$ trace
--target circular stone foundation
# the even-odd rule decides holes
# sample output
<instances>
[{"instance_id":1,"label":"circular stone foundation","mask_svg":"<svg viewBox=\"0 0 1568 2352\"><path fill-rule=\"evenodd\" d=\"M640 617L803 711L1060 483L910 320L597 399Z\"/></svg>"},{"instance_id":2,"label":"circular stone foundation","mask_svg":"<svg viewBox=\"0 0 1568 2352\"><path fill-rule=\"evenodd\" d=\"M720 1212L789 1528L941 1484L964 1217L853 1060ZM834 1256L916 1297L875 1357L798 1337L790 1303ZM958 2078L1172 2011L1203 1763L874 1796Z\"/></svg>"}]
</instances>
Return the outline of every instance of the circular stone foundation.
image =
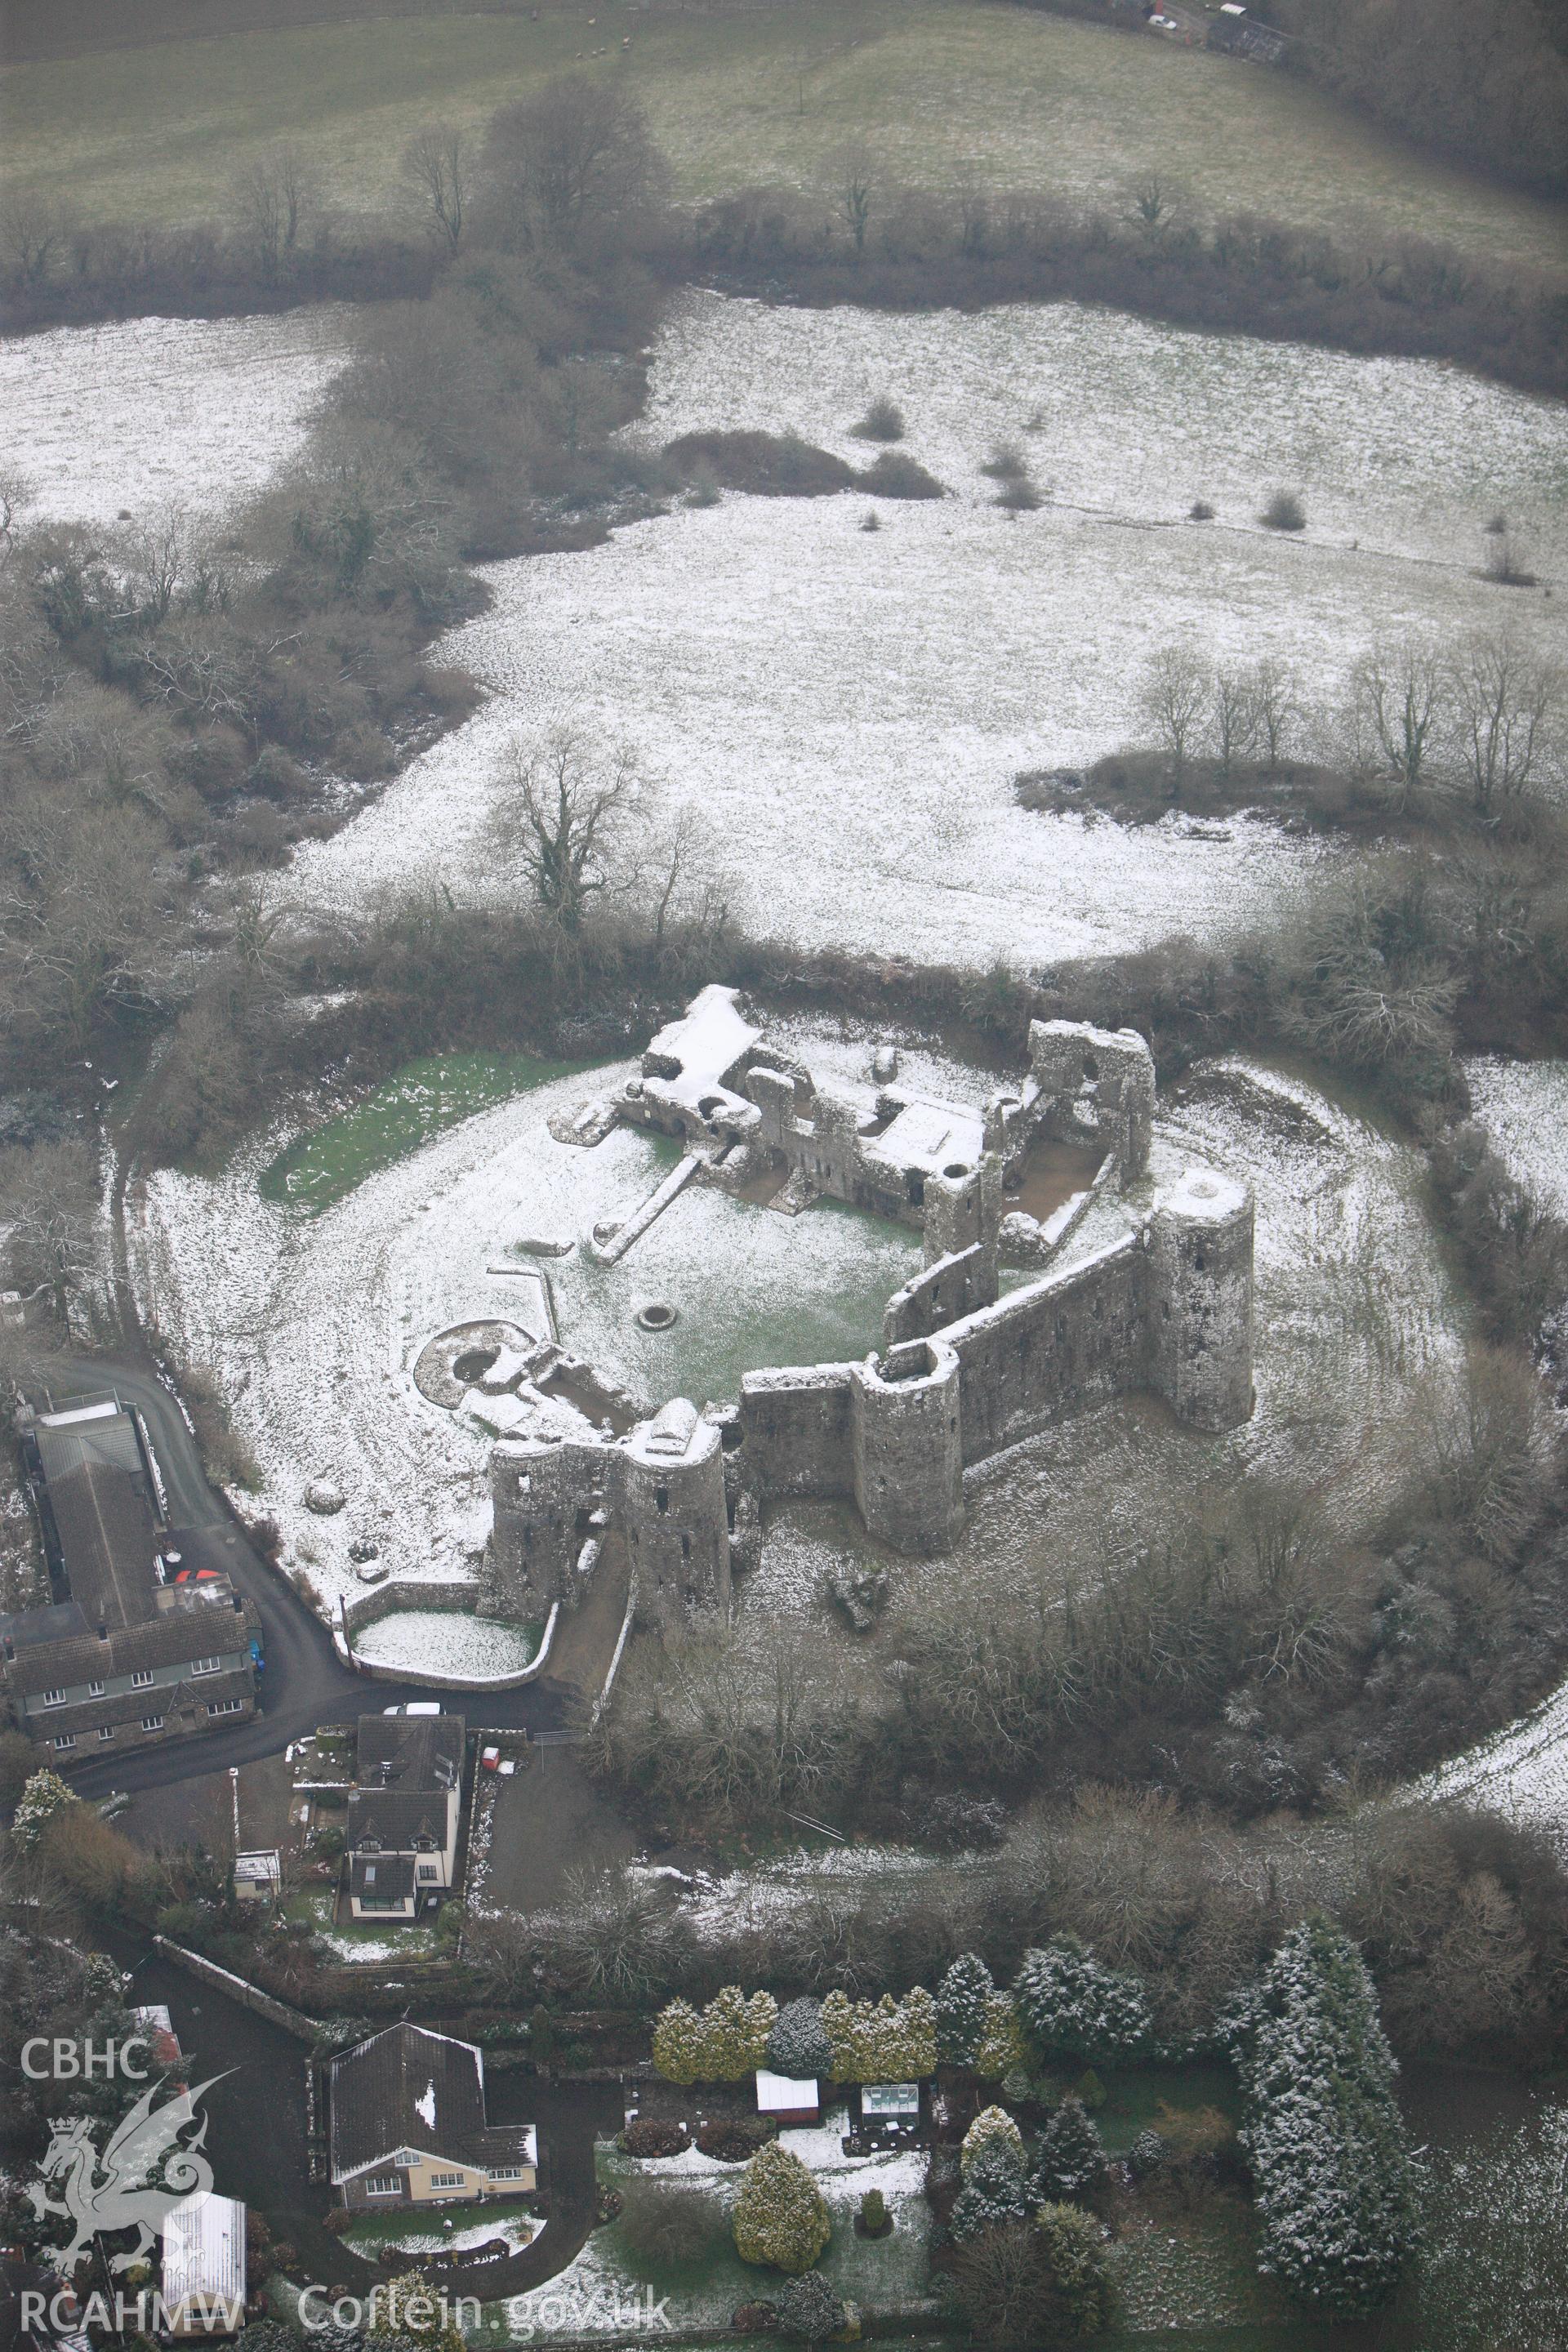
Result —
<instances>
[{"instance_id":1,"label":"circular stone foundation","mask_svg":"<svg viewBox=\"0 0 1568 2352\"><path fill-rule=\"evenodd\" d=\"M523 1354L536 1345L526 1331L511 1322L499 1318L456 1325L427 1341L414 1362L413 1376L419 1391L431 1402L450 1411L459 1405L467 1391L506 1347Z\"/></svg>"},{"instance_id":2,"label":"circular stone foundation","mask_svg":"<svg viewBox=\"0 0 1568 2352\"><path fill-rule=\"evenodd\" d=\"M672 1328L679 1319L678 1310L671 1305L663 1301L650 1301L637 1310L634 1318L638 1328L652 1332L663 1332Z\"/></svg>"}]
</instances>

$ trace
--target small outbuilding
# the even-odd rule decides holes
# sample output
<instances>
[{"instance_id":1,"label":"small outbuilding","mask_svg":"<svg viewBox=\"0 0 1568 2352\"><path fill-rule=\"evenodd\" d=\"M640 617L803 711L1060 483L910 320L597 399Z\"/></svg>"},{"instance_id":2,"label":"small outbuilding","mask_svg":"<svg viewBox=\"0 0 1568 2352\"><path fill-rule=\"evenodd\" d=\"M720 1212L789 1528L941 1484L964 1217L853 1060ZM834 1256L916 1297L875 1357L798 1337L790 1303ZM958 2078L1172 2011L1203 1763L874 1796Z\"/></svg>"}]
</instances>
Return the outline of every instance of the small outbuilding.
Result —
<instances>
[{"instance_id":1,"label":"small outbuilding","mask_svg":"<svg viewBox=\"0 0 1568 2352\"><path fill-rule=\"evenodd\" d=\"M821 2118L819 2085L815 2078L789 2078L765 2069L757 2069L755 2077L758 2115L773 2120L781 2126L816 2125Z\"/></svg>"},{"instance_id":2,"label":"small outbuilding","mask_svg":"<svg viewBox=\"0 0 1568 2352\"><path fill-rule=\"evenodd\" d=\"M864 2127L878 2130L912 2130L919 2126L921 2116L921 2087L918 2081L863 2085L860 2095L861 2116Z\"/></svg>"},{"instance_id":3,"label":"small outbuilding","mask_svg":"<svg viewBox=\"0 0 1568 2352\"><path fill-rule=\"evenodd\" d=\"M246 2205L209 2191L199 2191L173 2207L163 2227L162 2294L169 2333L177 2339L233 2336L244 2326L247 2294Z\"/></svg>"}]
</instances>

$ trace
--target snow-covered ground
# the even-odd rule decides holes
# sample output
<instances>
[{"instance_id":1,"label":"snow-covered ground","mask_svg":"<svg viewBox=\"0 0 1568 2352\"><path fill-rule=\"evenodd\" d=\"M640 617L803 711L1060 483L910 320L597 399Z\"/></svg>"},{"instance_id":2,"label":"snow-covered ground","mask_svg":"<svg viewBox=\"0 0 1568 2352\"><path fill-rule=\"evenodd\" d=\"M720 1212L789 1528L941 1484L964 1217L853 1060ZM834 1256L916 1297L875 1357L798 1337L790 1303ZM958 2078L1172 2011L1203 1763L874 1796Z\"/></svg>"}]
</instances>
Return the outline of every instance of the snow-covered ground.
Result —
<instances>
[{"instance_id":1,"label":"snow-covered ground","mask_svg":"<svg viewBox=\"0 0 1568 2352\"><path fill-rule=\"evenodd\" d=\"M370 1623L355 1636L353 1645L355 1657L364 1664L405 1671L416 1677L437 1658L445 1673L469 1675L476 1684L516 1674L531 1664L538 1644L529 1631L521 1626L447 1612L404 1610Z\"/></svg>"},{"instance_id":2,"label":"snow-covered ground","mask_svg":"<svg viewBox=\"0 0 1568 2352\"><path fill-rule=\"evenodd\" d=\"M548 1265L562 1341L654 1403L683 1389L701 1401L736 1394L741 1369L858 1355L878 1340L881 1304L911 1270L915 1236L825 1203L793 1220L690 1186L615 1267L594 1265L580 1244L602 1216L625 1213L664 1173L648 1137L622 1129L586 1152L553 1141L547 1118L614 1084L620 1068L554 1080L447 1130L317 1217L262 1197L256 1179L279 1139L254 1146L215 1180L161 1171L129 1202L132 1255L144 1311L181 1360L208 1366L264 1475L263 1500L283 1531L288 1565L309 1577L326 1601L360 1591L349 1544L369 1536L396 1578L473 1574L489 1528L488 1434L473 1414L441 1411L418 1394L410 1370L426 1339L454 1324L518 1314L520 1286L508 1255L523 1234L552 1234L580 1244ZM1144 1400L1131 1399L999 1457L973 1478L957 1563L990 1573L1038 1560L1081 1515L1131 1527L1152 1497L1201 1487L1254 1460L1333 1484L1340 1511L1370 1496L1427 1392L1458 1360L1457 1317L1420 1202L1418 1155L1298 1083L1237 1059L1196 1070L1156 1125L1161 1150L1213 1159L1250 1177L1258 1200L1257 1415L1226 1440L1195 1441ZM845 1515L805 1506L778 1515L744 1605L774 1611L818 1606L824 1571L846 1554ZM905 1072L977 1100L995 1083L913 1042ZM870 1043L795 1026L797 1050L859 1075ZM898 1562L896 1591L914 1606L928 1576L951 1584L952 1567ZM671 1333L642 1332L634 1316L650 1297L674 1303L681 1318ZM306 1487L323 1477L344 1491L346 1508L323 1518L305 1507ZM431 1654L445 1657L468 1621L439 1616L430 1626Z\"/></svg>"},{"instance_id":3,"label":"snow-covered ground","mask_svg":"<svg viewBox=\"0 0 1568 2352\"><path fill-rule=\"evenodd\" d=\"M1515 1180L1557 1217L1568 1219L1568 1061L1525 1062L1484 1055L1463 1065L1476 1115L1490 1131L1497 1151Z\"/></svg>"},{"instance_id":4,"label":"snow-covered ground","mask_svg":"<svg viewBox=\"0 0 1568 2352\"><path fill-rule=\"evenodd\" d=\"M1563 1686L1531 1713L1426 1777L1412 1793L1436 1801L1460 1801L1484 1807L1527 1826L1547 1830L1568 1849L1568 1685Z\"/></svg>"},{"instance_id":5,"label":"snow-covered ground","mask_svg":"<svg viewBox=\"0 0 1568 2352\"><path fill-rule=\"evenodd\" d=\"M1176 818L1141 832L1020 810L1010 787L1020 768L1089 761L1140 733L1136 696L1148 656L1174 641L1236 661L1273 654L1291 666L1309 701L1329 701L1373 636L1457 633L1507 618L1526 634L1544 625L1542 599L1500 594L1471 577L1490 515L1505 509L1543 577L1563 563L1549 537L1568 452L1564 413L1446 369L1185 333L1067 305L919 317L794 310L697 294L679 303L658 349L643 444L715 425L793 428L862 464L875 453L847 432L878 391L900 399L910 428L905 444L953 493L936 503L880 505L881 530L863 532L867 498L775 500L740 496L619 530L600 549L491 566L494 608L445 643L491 688L489 705L426 753L334 839L300 851L292 885L306 899L345 905L437 876L462 896L501 887L488 835L497 770L510 742L561 723L637 747L661 786L662 822L686 808L738 923L753 936L981 966L1127 950L1176 931L1222 937L1262 917L1322 856L1259 823L1197 829ZM1050 504L1010 521L978 468L1000 438L1020 441ZM1299 539L1259 530L1256 512L1279 484L1305 497L1310 527ZM1183 520L1199 496L1219 509L1210 525Z\"/></svg>"},{"instance_id":6,"label":"snow-covered ground","mask_svg":"<svg viewBox=\"0 0 1568 2352\"><path fill-rule=\"evenodd\" d=\"M171 505L211 520L233 510L300 447L311 407L347 354L350 314L336 305L270 316L208 320L143 318L0 341L0 459L32 492L22 516L110 525L124 515L141 523Z\"/></svg>"}]
</instances>

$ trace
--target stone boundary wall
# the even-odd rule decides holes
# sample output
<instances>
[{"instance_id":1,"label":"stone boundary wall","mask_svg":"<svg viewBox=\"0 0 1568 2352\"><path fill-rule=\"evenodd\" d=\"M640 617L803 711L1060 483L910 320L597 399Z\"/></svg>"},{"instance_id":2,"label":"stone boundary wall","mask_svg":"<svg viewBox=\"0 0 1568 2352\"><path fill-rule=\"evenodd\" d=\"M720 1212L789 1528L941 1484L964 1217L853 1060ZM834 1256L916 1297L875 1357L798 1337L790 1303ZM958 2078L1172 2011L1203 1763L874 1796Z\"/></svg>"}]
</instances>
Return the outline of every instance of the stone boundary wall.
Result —
<instances>
[{"instance_id":1,"label":"stone boundary wall","mask_svg":"<svg viewBox=\"0 0 1568 2352\"><path fill-rule=\"evenodd\" d=\"M980 1244L976 1244L938 1259L889 1298L883 1318L883 1345L888 1348L932 1335L962 1317L973 1313L983 1301L985 1252Z\"/></svg>"},{"instance_id":2,"label":"stone boundary wall","mask_svg":"<svg viewBox=\"0 0 1568 2352\"><path fill-rule=\"evenodd\" d=\"M317 2023L205 1957L176 1944L158 1933L152 1939L155 1948L171 1960L295 2037L313 2045L318 2032Z\"/></svg>"},{"instance_id":3,"label":"stone boundary wall","mask_svg":"<svg viewBox=\"0 0 1568 2352\"><path fill-rule=\"evenodd\" d=\"M539 1675L548 1664L559 1614L559 1602L551 1605L539 1649L527 1665L507 1675L479 1675L470 1670L458 1674L426 1666L416 1672L406 1667L367 1661L354 1654L353 1635L386 1616L416 1609L476 1615L480 1589L475 1581L391 1580L349 1601L339 1596L340 1623L333 1633L334 1644L343 1662L367 1679L387 1683L417 1683L436 1689L462 1692L500 1691L521 1687Z\"/></svg>"},{"instance_id":4,"label":"stone boundary wall","mask_svg":"<svg viewBox=\"0 0 1568 2352\"><path fill-rule=\"evenodd\" d=\"M426 1609L439 1612L458 1612L473 1608L479 1589L474 1580L388 1580L351 1599L339 1597L340 1626L348 1638L385 1615L407 1610Z\"/></svg>"}]
</instances>

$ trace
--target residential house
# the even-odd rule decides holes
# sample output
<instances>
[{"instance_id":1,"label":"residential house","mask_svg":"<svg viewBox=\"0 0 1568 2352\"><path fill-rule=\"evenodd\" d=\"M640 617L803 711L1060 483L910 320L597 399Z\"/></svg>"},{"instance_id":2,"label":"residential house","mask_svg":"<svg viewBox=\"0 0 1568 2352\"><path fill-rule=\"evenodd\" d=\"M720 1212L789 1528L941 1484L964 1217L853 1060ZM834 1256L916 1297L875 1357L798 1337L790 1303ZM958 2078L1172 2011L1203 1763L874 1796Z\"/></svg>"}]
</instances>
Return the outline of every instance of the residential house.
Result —
<instances>
[{"instance_id":1,"label":"residential house","mask_svg":"<svg viewBox=\"0 0 1568 2352\"><path fill-rule=\"evenodd\" d=\"M25 1734L64 1761L118 1747L136 1747L243 1719L255 1712L261 1626L257 1611L220 1571L185 1567L163 1517L157 1475L139 1418L110 1398L33 1418L23 1425L23 1444L55 1595L48 1606L0 1617L0 1678L13 1719Z\"/></svg>"},{"instance_id":2,"label":"residential house","mask_svg":"<svg viewBox=\"0 0 1568 2352\"><path fill-rule=\"evenodd\" d=\"M333 2060L329 2077L331 2180L344 2205L360 2211L406 2205L426 2206L531 2193L537 2187L537 2135L532 2125L492 2126L487 2122L482 2051L476 2046L405 2022L383 2031Z\"/></svg>"},{"instance_id":3,"label":"residential house","mask_svg":"<svg viewBox=\"0 0 1568 2352\"><path fill-rule=\"evenodd\" d=\"M462 1717L444 1714L437 1716L367 1716L358 1719L356 1783L349 1797L345 1845L352 1917L407 1923L440 1903L455 1886L466 1727Z\"/></svg>"}]
</instances>

